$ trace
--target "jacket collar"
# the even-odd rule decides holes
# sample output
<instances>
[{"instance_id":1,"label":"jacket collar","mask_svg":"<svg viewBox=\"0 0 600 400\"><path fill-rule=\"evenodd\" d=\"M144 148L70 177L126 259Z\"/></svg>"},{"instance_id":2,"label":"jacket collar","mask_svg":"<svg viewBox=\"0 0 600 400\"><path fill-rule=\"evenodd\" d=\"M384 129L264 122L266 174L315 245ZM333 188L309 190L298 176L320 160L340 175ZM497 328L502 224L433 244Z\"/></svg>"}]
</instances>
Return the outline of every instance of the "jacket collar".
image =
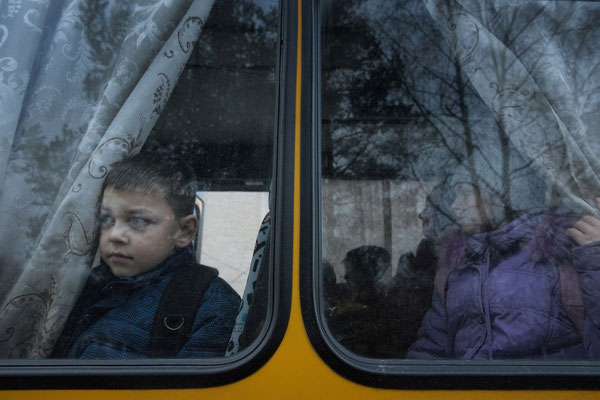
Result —
<instances>
[{"instance_id":1,"label":"jacket collar","mask_svg":"<svg viewBox=\"0 0 600 400\"><path fill-rule=\"evenodd\" d=\"M143 273L129 277L118 277L113 274L108 266L103 262L91 272L90 279L103 286L110 284L116 284L130 287L133 289L150 285L164 278L164 276L171 273L179 267L190 262L193 258L193 253L191 247L189 246L181 250L170 256L156 267Z\"/></svg>"},{"instance_id":2,"label":"jacket collar","mask_svg":"<svg viewBox=\"0 0 600 400\"><path fill-rule=\"evenodd\" d=\"M439 262L452 269L466 266L467 261L481 259L488 251L492 250L496 253L505 254L517 249L526 251L531 259L536 262L554 262L569 259L572 244L565 232L567 228L571 227L578 218L574 213L564 209L536 209L527 213L495 231L476 234L468 237L462 234L457 227L453 227L441 237L438 246Z\"/></svg>"}]
</instances>

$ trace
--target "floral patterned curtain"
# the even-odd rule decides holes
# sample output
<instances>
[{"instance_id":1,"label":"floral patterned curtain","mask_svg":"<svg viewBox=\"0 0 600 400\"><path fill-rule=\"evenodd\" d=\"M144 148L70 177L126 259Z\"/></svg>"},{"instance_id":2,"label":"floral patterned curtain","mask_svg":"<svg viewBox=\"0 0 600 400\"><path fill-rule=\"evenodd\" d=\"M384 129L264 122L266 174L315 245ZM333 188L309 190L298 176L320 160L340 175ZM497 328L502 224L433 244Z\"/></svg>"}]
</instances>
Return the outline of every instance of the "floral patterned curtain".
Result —
<instances>
[{"instance_id":1,"label":"floral patterned curtain","mask_svg":"<svg viewBox=\"0 0 600 400\"><path fill-rule=\"evenodd\" d=\"M3 301L0 311L0 358L43 358L48 356L87 277L95 251L94 234L96 206L103 179L114 163L139 151L161 112L183 69L214 0L76 0L61 2L15 0L0 3L0 191L0 297Z\"/></svg>"},{"instance_id":2,"label":"floral patterned curtain","mask_svg":"<svg viewBox=\"0 0 600 400\"><path fill-rule=\"evenodd\" d=\"M600 3L580 1L560 2L556 1L460 0L424 0L426 7L444 34L451 42L455 56L472 85L492 112L502 128L528 162L550 182L554 184L563 202L584 212L594 211L594 198L600 195L600 146L596 131L600 121L600 52L597 45L600 40Z\"/></svg>"}]
</instances>

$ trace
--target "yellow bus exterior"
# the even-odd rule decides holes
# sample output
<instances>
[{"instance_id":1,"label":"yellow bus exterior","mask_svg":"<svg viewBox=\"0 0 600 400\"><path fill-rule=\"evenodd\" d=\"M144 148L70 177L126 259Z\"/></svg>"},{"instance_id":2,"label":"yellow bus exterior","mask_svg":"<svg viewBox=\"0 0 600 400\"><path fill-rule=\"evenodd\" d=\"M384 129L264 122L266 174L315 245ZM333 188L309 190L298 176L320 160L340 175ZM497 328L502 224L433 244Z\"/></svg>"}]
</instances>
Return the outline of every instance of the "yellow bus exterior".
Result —
<instances>
[{"instance_id":1,"label":"yellow bus exterior","mask_svg":"<svg viewBox=\"0 0 600 400\"><path fill-rule=\"evenodd\" d=\"M283 340L272 357L258 370L245 378L229 384L214 387L197 389L146 389L42 390L8 390L0 391L0 398L8 400L21 400L46 399L50 400L87 399L208 399L262 399L266 398L303 399L319 398L328 399L439 399L447 400L468 398L493 400L510 398L515 399L596 399L600 394L596 391L576 390L411 390L376 388L359 384L344 378L332 370L320 357L314 349L307 334L302 317L300 295L300 226L301 222L300 207L300 172L301 162L300 151L303 127L301 125L302 105L302 21L303 15L302 0L298 0L297 5L298 16L296 80L295 115L294 227L293 254L293 278L290 319Z\"/></svg>"}]
</instances>

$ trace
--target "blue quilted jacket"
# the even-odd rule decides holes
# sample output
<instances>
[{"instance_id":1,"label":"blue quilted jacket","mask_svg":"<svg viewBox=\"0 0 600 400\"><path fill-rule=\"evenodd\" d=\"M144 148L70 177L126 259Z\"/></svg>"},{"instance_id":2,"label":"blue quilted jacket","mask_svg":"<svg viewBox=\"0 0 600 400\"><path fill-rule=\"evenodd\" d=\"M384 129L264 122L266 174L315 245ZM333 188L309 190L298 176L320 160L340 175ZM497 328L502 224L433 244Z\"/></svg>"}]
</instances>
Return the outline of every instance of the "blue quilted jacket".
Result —
<instances>
[{"instance_id":1,"label":"blue quilted jacket","mask_svg":"<svg viewBox=\"0 0 600 400\"><path fill-rule=\"evenodd\" d=\"M68 320L54 352L55 357L90 359L126 359L151 357L148 348L155 314L162 295L177 268L188 262L193 255L187 249L170 257L153 270L131 277L116 278L106 265L101 265L92 272L78 302ZM216 277L207 289L196 315L191 337L176 355L177 358L219 357L224 355L238 311L240 299L236 292L221 278Z\"/></svg>"}]
</instances>

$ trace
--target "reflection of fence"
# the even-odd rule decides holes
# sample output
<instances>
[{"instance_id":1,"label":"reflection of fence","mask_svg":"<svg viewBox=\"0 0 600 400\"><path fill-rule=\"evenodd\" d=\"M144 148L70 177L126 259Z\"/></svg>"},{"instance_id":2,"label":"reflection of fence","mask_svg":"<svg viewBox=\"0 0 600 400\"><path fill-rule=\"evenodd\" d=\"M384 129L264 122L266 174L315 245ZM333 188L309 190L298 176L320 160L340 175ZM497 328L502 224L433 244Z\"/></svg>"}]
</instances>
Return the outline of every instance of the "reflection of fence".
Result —
<instances>
[{"instance_id":1,"label":"reflection of fence","mask_svg":"<svg viewBox=\"0 0 600 400\"><path fill-rule=\"evenodd\" d=\"M415 250L422 237L420 220L417 215L424 209L426 196L435 183L425 182L385 180L366 181L356 180L349 181L325 179L323 183L323 258L333 263L338 279L344 274L341 262L348 251L363 245L376 245L386 248L392 256L392 273L395 273L398 260L401 254Z\"/></svg>"},{"instance_id":2,"label":"reflection of fence","mask_svg":"<svg viewBox=\"0 0 600 400\"><path fill-rule=\"evenodd\" d=\"M243 292L260 223L268 211L268 192L203 192L202 197L204 201L204 217L202 237L201 263L217 268L220 276L224 279L241 295Z\"/></svg>"}]
</instances>

